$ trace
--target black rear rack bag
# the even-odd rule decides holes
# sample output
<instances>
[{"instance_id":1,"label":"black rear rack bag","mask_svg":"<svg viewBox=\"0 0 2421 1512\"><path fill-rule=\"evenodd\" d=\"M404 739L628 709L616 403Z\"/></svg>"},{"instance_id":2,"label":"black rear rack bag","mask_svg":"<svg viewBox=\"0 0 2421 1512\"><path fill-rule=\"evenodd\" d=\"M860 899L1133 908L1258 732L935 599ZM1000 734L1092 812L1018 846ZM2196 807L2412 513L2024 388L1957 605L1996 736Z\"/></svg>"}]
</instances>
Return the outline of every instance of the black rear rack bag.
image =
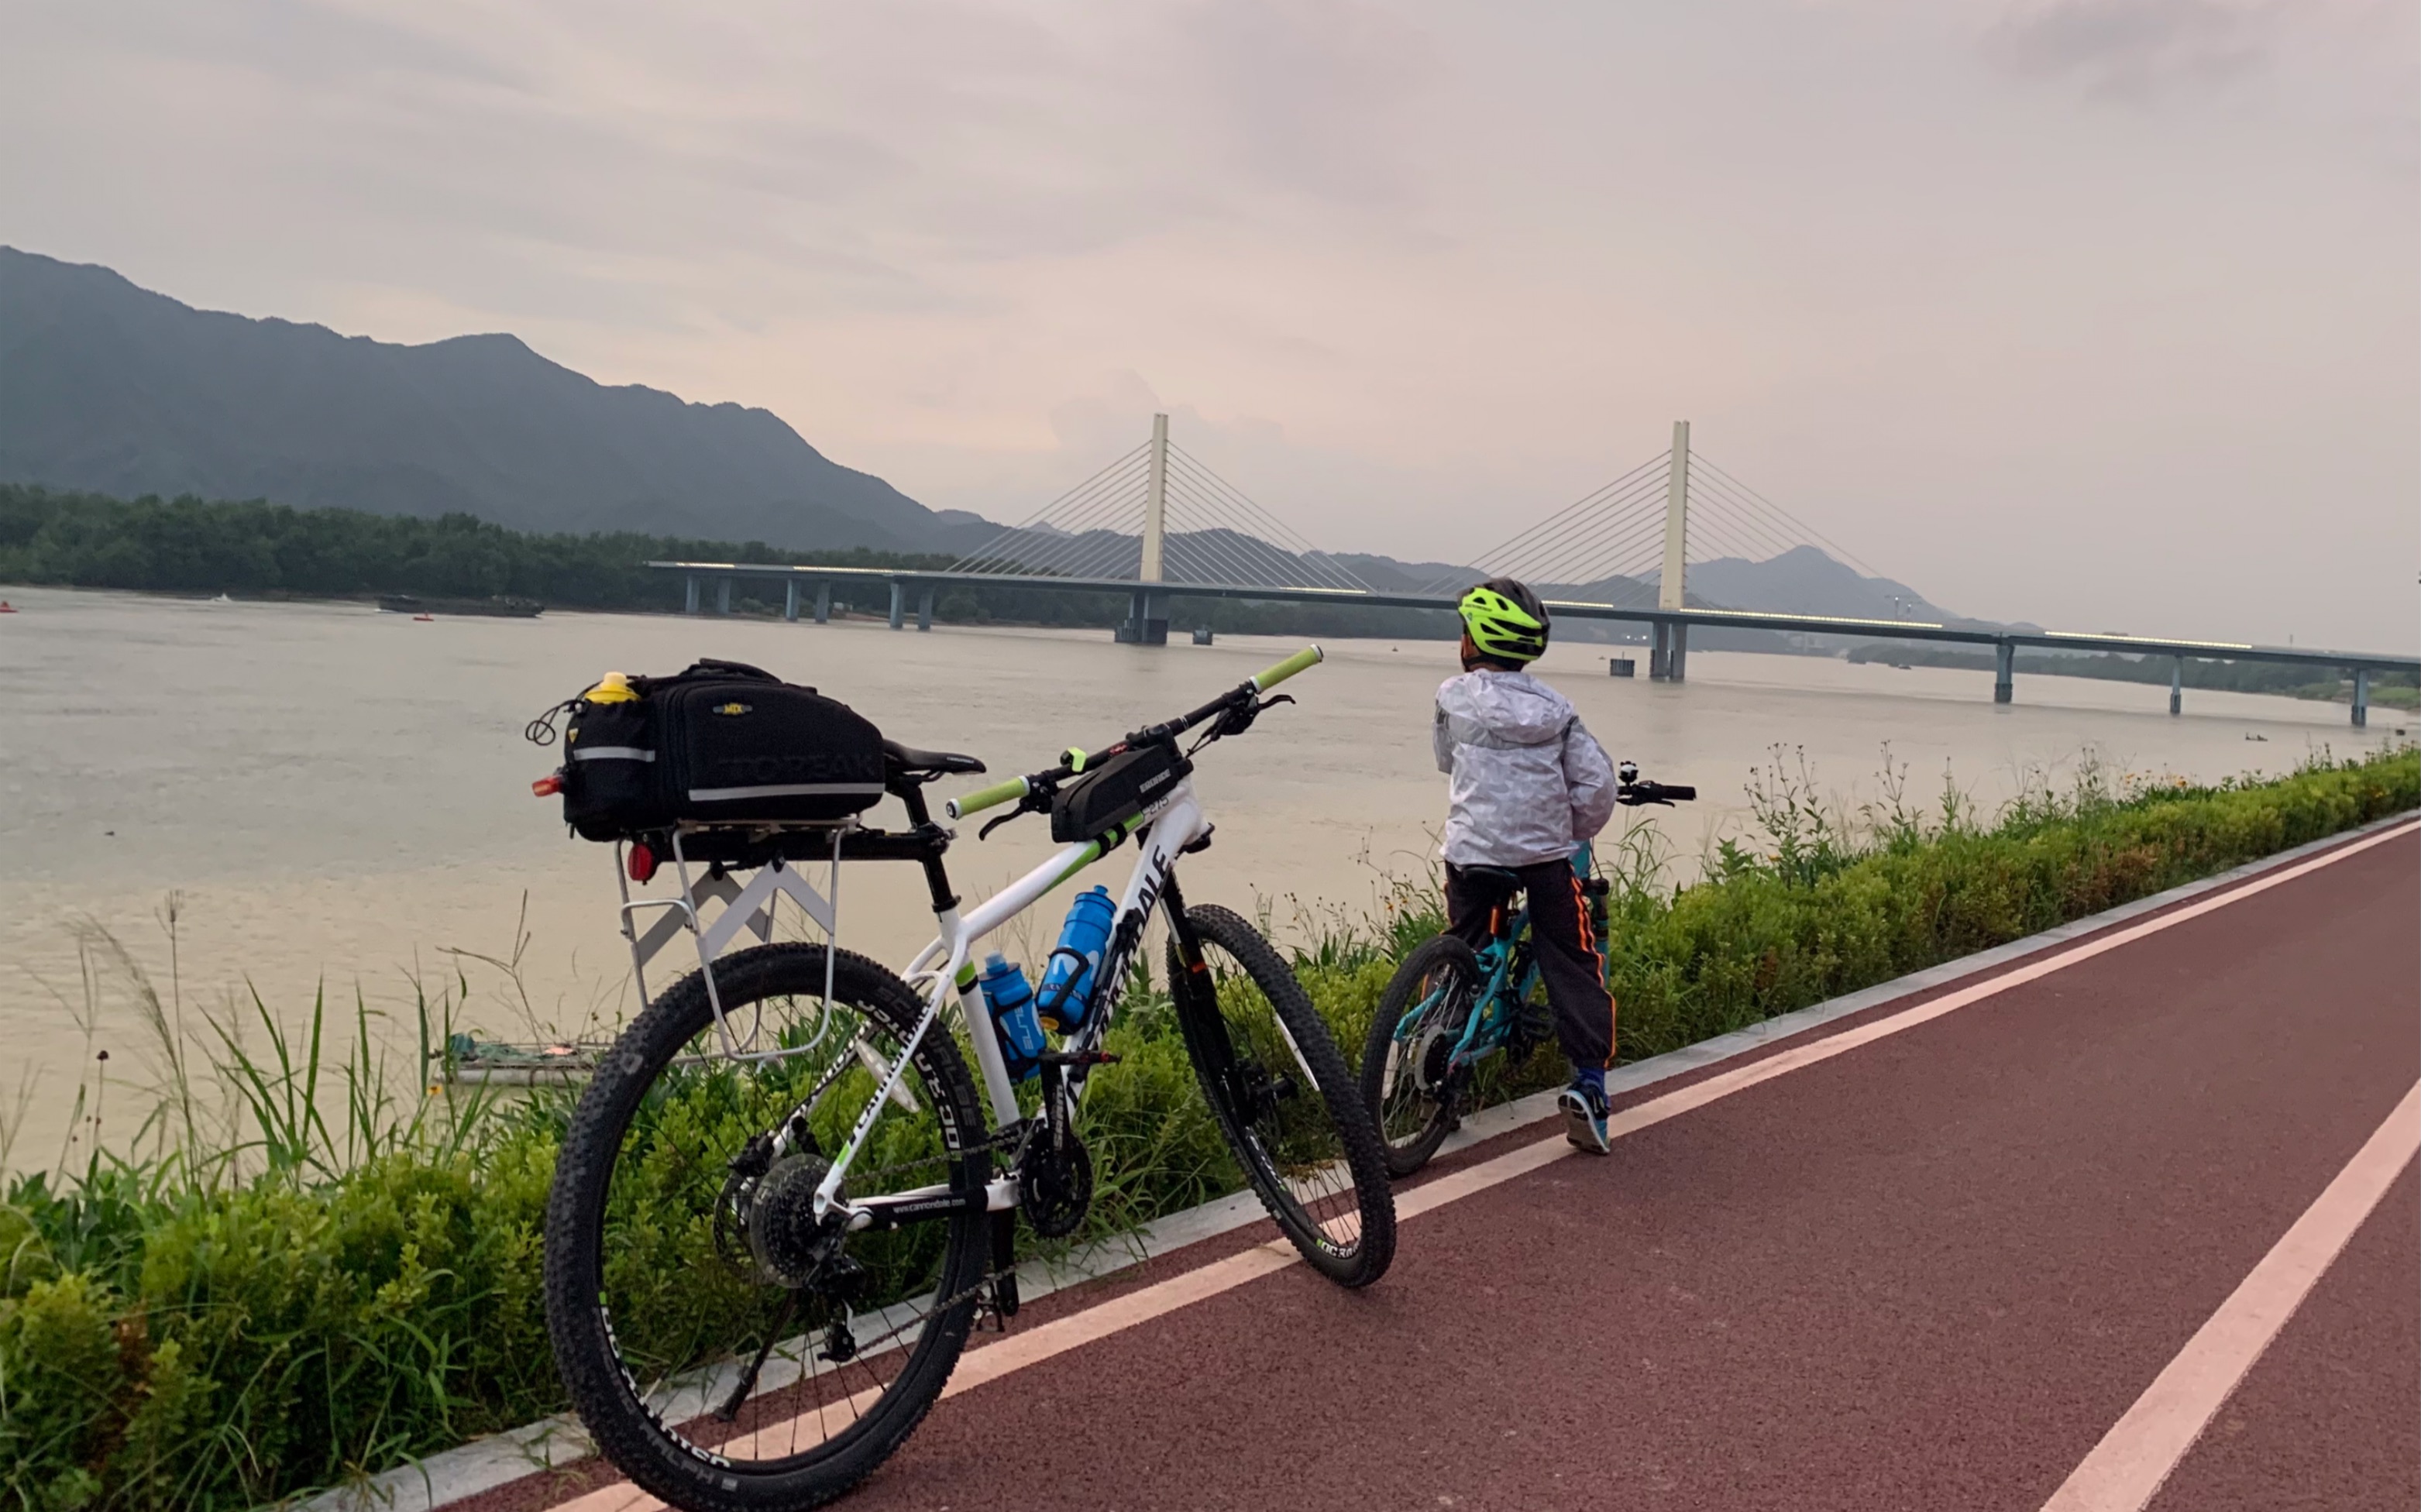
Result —
<instances>
[{"instance_id":1,"label":"black rear rack bag","mask_svg":"<svg viewBox=\"0 0 2421 1512\"><path fill-rule=\"evenodd\" d=\"M1154 743L1121 753L1059 791L1054 797L1051 809L1053 840L1061 843L1080 843L1097 838L1141 814L1148 806L1166 797L1193 769L1191 761L1172 746Z\"/></svg>"},{"instance_id":2,"label":"black rear rack bag","mask_svg":"<svg viewBox=\"0 0 2421 1512\"><path fill-rule=\"evenodd\" d=\"M565 820L583 837L605 842L664 830L679 823L740 825L831 822L861 812L883 797L885 768L880 730L845 705L747 664L704 660L673 678L608 679L576 701L567 726L563 789Z\"/></svg>"}]
</instances>

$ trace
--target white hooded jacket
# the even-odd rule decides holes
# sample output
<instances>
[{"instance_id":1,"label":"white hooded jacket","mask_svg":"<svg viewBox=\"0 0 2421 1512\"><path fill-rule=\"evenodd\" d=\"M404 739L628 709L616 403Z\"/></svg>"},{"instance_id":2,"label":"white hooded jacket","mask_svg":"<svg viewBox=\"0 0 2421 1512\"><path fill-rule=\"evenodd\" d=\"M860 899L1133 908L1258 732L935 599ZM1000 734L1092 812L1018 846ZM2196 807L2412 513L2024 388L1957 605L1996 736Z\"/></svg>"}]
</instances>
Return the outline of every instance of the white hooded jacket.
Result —
<instances>
[{"instance_id":1,"label":"white hooded jacket","mask_svg":"<svg viewBox=\"0 0 2421 1512\"><path fill-rule=\"evenodd\" d=\"M1432 741L1439 770L1449 776L1450 809L1441 855L1454 865L1520 866L1565 858L1605 827L1616 803L1616 777L1605 753L1561 694L1525 673L1481 670L1448 678L1438 690Z\"/></svg>"}]
</instances>

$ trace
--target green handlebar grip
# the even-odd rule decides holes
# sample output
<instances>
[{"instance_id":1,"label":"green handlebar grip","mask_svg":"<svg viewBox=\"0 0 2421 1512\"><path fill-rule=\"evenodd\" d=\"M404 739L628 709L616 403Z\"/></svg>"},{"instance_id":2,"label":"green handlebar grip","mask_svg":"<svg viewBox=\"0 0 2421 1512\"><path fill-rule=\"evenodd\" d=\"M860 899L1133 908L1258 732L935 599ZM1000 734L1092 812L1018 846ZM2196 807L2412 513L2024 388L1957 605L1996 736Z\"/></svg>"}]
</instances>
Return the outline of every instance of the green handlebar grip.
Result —
<instances>
[{"instance_id":1,"label":"green handlebar grip","mask_svg":"<svg viewBox=\"0 0 2421 1512\"><path fill-rule=\"evenodd\" d=\"M1028 779L1022 776L992 785L947 802L945 806L948 817L957 819L996 805L1023 798L1029 790Z\"/></svg>"},{"instance_id":2,"label":"green handlebar grip","mask_svg":"<svg viewBox=\"0 0 2421 1512\"><path fill-rule=\"evenodd\" d=\"M1320 647L1312 645L1257 675L1251 680L1257 692L1263 692L1321 662L1324 658Z\"/></svg>"}]
</instances>

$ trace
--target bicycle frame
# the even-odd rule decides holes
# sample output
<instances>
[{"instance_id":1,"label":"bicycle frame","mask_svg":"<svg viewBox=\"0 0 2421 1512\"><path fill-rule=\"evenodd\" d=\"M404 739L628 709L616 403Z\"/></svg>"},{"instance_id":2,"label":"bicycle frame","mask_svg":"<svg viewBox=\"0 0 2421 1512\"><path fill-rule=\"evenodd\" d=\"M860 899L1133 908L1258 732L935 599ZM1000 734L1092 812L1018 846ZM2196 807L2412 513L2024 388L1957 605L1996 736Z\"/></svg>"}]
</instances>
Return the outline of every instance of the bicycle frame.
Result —
<instances>
[{"instance_id":1,"label":"bicycle frame","mask_svg":"<svg viewBox=\"0 0 2421 1512\"><path fill-rule=\"evenodd\" d=\"M1477 954L1487 977L1476 1005L1458 1041L1450 1064L1457 1068L1472 1065L1503 1046L1515 1016L1510 1006L1526 999L1539 977L1535 961L1522 958L1523 974L1517 986L1509 981L1519 953L1516 948L1528 926L1527 906L1514 914L1501 933Z\"/></svg>"},{"instance_id":2,"label":"bicycle frame","mask_svg":"<svg viewBox=\"0 0 2421 1512\"><path fill-rule=\"evenodd\" d=\"M1127 981L1151 912L1171 889L1175 859L1208 831L1189 777L1136 818L1097 840L1066 846L1039 865L963 914L955 904L936 909L937 936L910 963L902 978L926 991L927 1007L866 1106L815 1195L819 1217L833 1206L848 1171L886 1099L895 1098L909 1060L954 1001L959 1006L977 1064L994 1130L1019 1121L1016 1083L1009 1076L995 1026L981 996L972 958L975 944L1029 909L1058 886L1137 834L1140 852L1117 908L1108 946L1095 977L1083 1026L1068 1044L1078 1054L1097 1050ZM852 1230L936 1216L973 1207L967 1195L938 1185L847 1205ZM984 1210L999 1211L1018 1205L1018 1184L1014 1174L992 1180L985 1192ZM1080 1103L1089 1067L1081 1063L1068 1066L1064 1095Z\"/></svg>"}]
</instances>

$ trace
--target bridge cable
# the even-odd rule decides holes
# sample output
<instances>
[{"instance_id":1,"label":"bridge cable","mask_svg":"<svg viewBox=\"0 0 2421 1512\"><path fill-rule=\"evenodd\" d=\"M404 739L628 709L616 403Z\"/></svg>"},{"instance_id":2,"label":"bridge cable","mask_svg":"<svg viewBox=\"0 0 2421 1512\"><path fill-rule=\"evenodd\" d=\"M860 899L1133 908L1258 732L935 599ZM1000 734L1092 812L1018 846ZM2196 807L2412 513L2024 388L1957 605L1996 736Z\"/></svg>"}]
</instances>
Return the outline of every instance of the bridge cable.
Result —
<instances>
[{"instance_id":1,"label":"bridge cable","mask_svg":"<svg viewBox=\"0 0 2421 1512\"><path fill-rule=\"evenodd\" d=\"M976 551L958 559L947 570L956 571L967 569L971 564L982 561L992 546L1039 523L1069 502L1094 491L1096 487L1148 450L1148 443L1144 443L1109 463L1096 473L1056 497L1019 522L1003 528L996 537Z\"/></svg>"}]
</instances>

